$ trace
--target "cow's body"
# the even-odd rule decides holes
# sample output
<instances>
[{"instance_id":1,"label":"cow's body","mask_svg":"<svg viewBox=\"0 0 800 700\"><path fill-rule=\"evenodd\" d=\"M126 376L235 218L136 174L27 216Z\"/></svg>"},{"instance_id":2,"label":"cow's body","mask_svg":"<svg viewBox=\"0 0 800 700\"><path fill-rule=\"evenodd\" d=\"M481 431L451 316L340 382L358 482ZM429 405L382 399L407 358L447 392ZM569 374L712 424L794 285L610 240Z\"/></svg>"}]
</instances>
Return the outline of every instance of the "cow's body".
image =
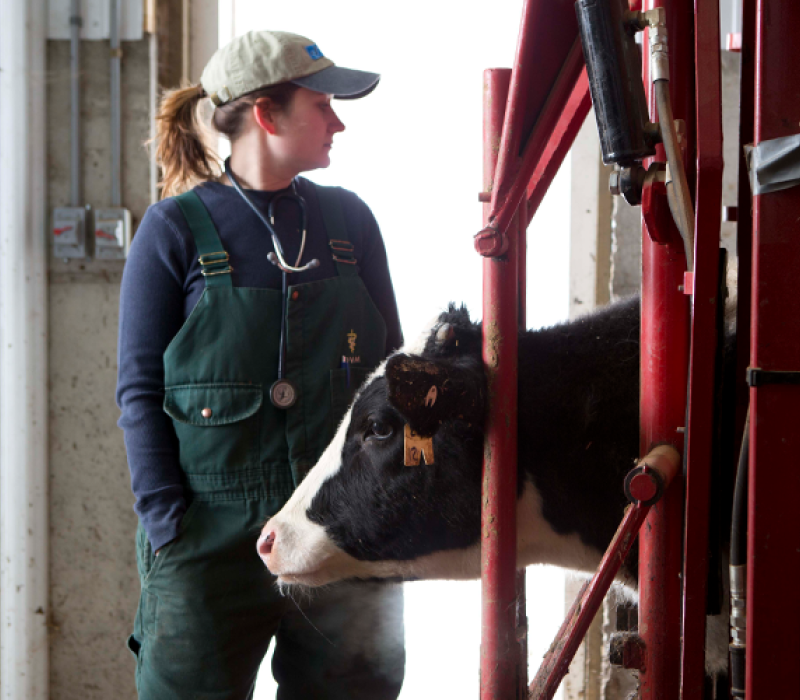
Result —
<instances>
[{"instance_id":1,"label":"cow's body","mask_svg":"<svg viewBox=\"0 0 800 700\"><path fill-rule=\"evenodd\" d=\"M393 356L365 384L328 449L282 511L266 524L258 547L265 562L282 583L319 585L345 578L471 578L479 576L480 500L486 391L480 327L469 322L466 312L450 309L430 333L424 346L408 348ZM639 301L634 297L568 324L526 333L520 339L519 368L518 565L540 562L586 571L594 570L620 521L626 502L621 484L639 454ZM419 433L433 437L434 463L404 466L403 434L406 422ZM627 560L624 575L635 576L635 557ZM436 386L436 400L431 404L431 386Z\"/></svg>"}]
</instances>

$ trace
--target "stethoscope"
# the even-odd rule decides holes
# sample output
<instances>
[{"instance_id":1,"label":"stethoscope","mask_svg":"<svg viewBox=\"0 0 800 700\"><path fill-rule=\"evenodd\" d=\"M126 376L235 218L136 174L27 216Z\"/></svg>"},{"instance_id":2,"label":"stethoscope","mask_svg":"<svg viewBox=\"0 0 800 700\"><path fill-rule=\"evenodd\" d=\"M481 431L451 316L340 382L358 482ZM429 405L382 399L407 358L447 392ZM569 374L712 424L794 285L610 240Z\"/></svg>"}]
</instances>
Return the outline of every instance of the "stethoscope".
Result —
<instances>
[{"instance_id":1,"label":"stethoscope","mask_svg":"<svg viewBox=\"0 0 800 700\"><path fill-rule=\"evenodd\" d=\"M287 409L296 403L298 396L297 388L285 375L286 333L288 310L287 306L288 274L312 269L319 266L319 259L313 259L303 266L299 266L304 251L307 233L306 228L307 215L305 200L297 194L294 180L291 184L291 191L278 194L271 199L268 210L268 217L264 216L245 193L231 170L228 157L224 163L226 175L233 186L266 227L272 239L274 251L268 254L268 260L282 271L282 309L278 369L278 378L271 386L269 392L271 402L276 408ZM300 212L301 246L294 267L286 262L281 244L274 228L276 206L281 201L293 202Z\"/></svg>"}]
</instances>

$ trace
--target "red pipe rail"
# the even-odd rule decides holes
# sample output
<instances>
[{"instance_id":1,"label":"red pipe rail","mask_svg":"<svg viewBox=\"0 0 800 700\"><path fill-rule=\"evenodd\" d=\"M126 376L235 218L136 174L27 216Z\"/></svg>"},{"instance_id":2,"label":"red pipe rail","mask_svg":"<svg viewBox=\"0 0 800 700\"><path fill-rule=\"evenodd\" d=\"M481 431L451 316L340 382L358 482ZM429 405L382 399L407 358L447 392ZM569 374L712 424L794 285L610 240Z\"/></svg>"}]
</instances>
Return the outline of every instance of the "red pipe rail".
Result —
<instances>
[{"instance_id":1,"label":"red pipe rail","mask_svg":"<svg viewBox=\"0 0 800 700\"><path fill-rule=\"evenodd\" d=\"M689 323L689 299L681 292L686 262L681 240L671 240L663 245L654 242L643 224L642 247L642 295L640 411L640 450L643 455L653 444L668 443L683 451L688 373ZM679 480L651 511L639 539L639 602L640 634L646 649L645 671L640 672L640 696L642 700L677 700L680 687L681 611L681 566L683 485ZM666 8L670 63L670 90L674 116L685 121L687 154L685 161L690 187L694 184L695 134L694 110L693 7L690 0L644 0L643 9ZM649 61L645 50L643 70L652 121L657 121L654 92L649 80ZM659 144L654 160L665 161L663 149Z\"/></svg>"},{"instance_id":2,"label":"red pipe rail","mask_svg":"<svg viewBox=\"0 0 800 700\"><path fill-rule=\"evenodd\" d=\"M501 144L495 186L492 192L490 223L501 233L505 231L527 191L530 181L557 126L562 122L563 114L581 74L585 75L585 64L580 42L576 34L567 57L537 120L532 133L522 149L522 155L518 156L521 146L518 130L507 115ZM521 69L511 79L529 80L536 67L523 65L528 71ZM514 114L512 102L515 94L520 94L511 92L508 113ZM588 80L586 86L588 93Z\"/></svg>"},{"instance_id":3,"label":"red pipe rail","mask_svg":"<svg viewBox=\"0 0 800 700\"><path fill-rule=\"evenodd\" d=\"M553 127L549 137L543 145L533 166L526 193L527 222L530 223L563 161L570 149L591 108L591 95L585 66L580 72L569 96L560 113L557 121Z\"/></svg>"},{"instance_id":4,"label":"red pipe rail","mask_svg":"<svg viewBox=\"0 0 800 700\"><path fill-rule=\"evenodd\" d=\"M750 387L751 406L748 539L746 699L800 698L800 676L798 672L800 605L797 588L800 577L800 509L797 505L800 482L797 456L800 451L800 396L797 385L775 383ZM753 256L751 366L763 371L800 372L800 304L795 271L800 255L800 188L796 187L753 196ZM800 46L795 35L800 24L800 4L795 0L758 0L756 7L755 98L755 144L800 132L800 92L797 88L797 67L800 63Z\"/></svg>"},{"instance_id":5,"label":"red pipe rail","mask_svg":"<svg viewBox=\"0 0 800 700\"><path fill-rule=\"evenodd\" d=\"M481 550L483 593L481 665L481 700L504 700L524 696L527 683L527 660L524 649L525 632L516 632L515 610L525 610L517 594L516 553L517 326L524 326L524 274L525 229L568 151L591 105L572 0L525 0L514 71L490 70L485 73L484 112L484 186L481 200L493 203L484 209L484 227L493 219L492 226L475 236L475 249L484 257L483 357L487 368L491 411L485 444ZM497 206L499 194L502 202L498 228Z\"/></svg>"},{"instance_id":6,"label":"red pipe rail","mask_svg":"<svg viewBox=\"0 0 800 700\"><path fill-rule=\"evenodd\" d=\"M711 509L711 468L713 456L717 331L717 306L725 301L719 299L719 256L722 198L722 136L719 9L718 2L710 0L696 0L694 17L694 31L697 177L696 184L694 274L693 278L689 377L688 418L686 441L686 484L683 557L683 589L681 679L681 699L700 700L704 697L707 584L709 569L709 516Z\"/></svg>"},{"instance_id":7,"label":"red pipe rail","mask_svg":"<svg viewBox=\"0 0 800 700\"><path fill-rule=\"evenodd\" d=\"M497 145L497 165L485 192L491 196L488 218L492 231L502 237L524 198L528 200L528 222L532 217L591 107L573 0L524 0L520 32L502 129ZM576 85L582 80L580 87L576 95Z\"/></svg>"},{"instance_id":8,"label":"red pipe rail","mask_svg":"<svg viewBox=\"0 0 800 700\"><path fill-rule=\"evenodd\" d=\"M519 685L520 659L515 620L516 580L517 391L518 322L518 258L519 238L510 227L505 248L483 261L483 358L487 372L490 411L484 447L482 522L481 529L482 625L480 696L482 700L510 700L516 697ZM490 188L496 165L496 144L499 140L511 71L491 68L484 73L484 192Z\"/></svg>"}]
</instances>

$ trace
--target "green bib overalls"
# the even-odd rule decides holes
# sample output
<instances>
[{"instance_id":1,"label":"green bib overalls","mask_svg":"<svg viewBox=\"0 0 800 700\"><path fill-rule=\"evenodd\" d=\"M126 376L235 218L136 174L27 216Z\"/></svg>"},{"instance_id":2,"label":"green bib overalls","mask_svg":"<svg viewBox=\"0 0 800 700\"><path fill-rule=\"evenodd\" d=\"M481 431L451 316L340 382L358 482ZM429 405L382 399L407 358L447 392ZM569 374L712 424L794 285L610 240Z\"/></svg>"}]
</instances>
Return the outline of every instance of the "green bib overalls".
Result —
<instances>
[{"instance_id":1,"label":"green bib overalls","mask_svg":"<svg viewBox=\"0 0 800 700\"><path fill-rule=\"evenodd\" d=\"M281 315L284 311L281 291L233 287L228 261L213 223L198 196L192 191L177 198L194 236L207 285L200 300L164 354L165 380L164 410L171 416L177 434L188 505L178 536L155 556L141 525L137 534L137 556L142 592L130 647L137 655L137 686L141 700L193 699L240 700L251 697L257 671L272 637L277 641L272 665L281 700L317 699L396 698L403 679L404 657L401 589L395 585L347 583L311 594L313 600L297 603L281 594L255 551L261 526L279 510L327 445L360 383L385 355L386 326L358 274L336 188L316 188L337 269L338 277L288 287L286 375L297 386L298 402L286 411L272 406L268 391L277 376Z\"/></svg>"}]
</instances>

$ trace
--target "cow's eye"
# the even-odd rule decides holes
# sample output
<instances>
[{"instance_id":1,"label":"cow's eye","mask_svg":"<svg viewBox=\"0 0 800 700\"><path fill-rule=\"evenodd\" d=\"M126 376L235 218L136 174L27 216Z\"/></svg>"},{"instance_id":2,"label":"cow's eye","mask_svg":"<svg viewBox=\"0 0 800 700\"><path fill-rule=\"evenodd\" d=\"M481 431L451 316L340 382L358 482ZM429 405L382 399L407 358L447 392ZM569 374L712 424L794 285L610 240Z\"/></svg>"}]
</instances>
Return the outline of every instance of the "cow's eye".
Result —
<instances>
[{"instance_id":1,"label":"cow's eye","mask_svg":"<svg viewBox=\"0 0 800 700\"><path fill-rule=\"evenodd\" d=\"M393 433L393 429L390 424L377 420L372 420L370 422L365 435L366 440L374 439L375 440L387 440Z\"/></svg>"}]
</instances>

